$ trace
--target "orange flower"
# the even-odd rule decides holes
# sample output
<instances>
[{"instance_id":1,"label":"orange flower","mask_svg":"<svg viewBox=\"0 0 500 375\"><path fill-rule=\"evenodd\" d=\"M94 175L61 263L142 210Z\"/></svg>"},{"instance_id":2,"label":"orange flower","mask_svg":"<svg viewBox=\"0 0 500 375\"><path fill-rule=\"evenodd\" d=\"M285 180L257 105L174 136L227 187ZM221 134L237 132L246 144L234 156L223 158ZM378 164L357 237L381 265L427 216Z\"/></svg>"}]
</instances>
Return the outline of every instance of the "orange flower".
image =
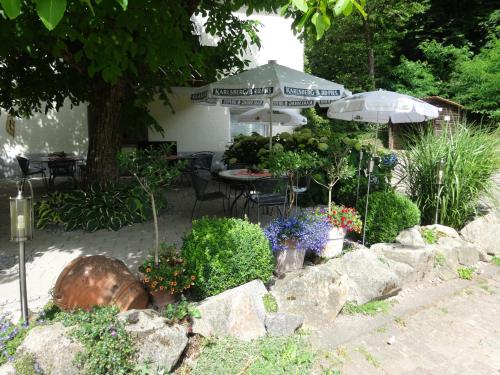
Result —
<instances>
[{"instance_id":1,"label":"orange flower","mask_svg":"<svg viewBox=\"0 0 500 375\"><path fill-rule=\"evenodd\" d=\"M160 291L163 291L164 290L164 286L162 285L159 287Z\"/></svg>"},{"instance_id":2,"label":"orange flower","mask_svg":"<svg viewBox=\"0 0 500 375\"><path fill-rule=\"evenodd\" d=\"M191 277L191 281L192 279L194 281L196 278L193 274Z\"/></svg>"},{"instance_id":3,"label":"orange flower","mask_svg":"<svg viewBox=\"0 0 500 375\"><path fill-rule=\"evenodd\" d=\"M147 268L146 271L146 273L150 273L151 272L151 268Z\"/></svg>"},{"instance_id":4,"label":"orange flower","mask_svg":"<svg viewBox=\"0 0 500 375\"><path fill-rule=\"evenodd\" d=\"M145 277L144 280L145 283L148 283L149 282L149 278L147 277Z\"/></svg>"}]
</instances>

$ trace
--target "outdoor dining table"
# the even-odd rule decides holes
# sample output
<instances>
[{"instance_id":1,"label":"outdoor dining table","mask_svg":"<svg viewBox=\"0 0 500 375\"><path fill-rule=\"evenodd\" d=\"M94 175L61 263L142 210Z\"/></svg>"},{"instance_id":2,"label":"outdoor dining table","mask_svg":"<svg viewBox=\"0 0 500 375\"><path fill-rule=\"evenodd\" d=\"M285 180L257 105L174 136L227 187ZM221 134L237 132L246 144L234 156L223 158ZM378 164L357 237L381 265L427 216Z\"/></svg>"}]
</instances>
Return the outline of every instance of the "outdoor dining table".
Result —
<instances>
[{"instance_id":1,"label":"outdoor dining table","mask_svg":"<svg viewBox=\"0 0 500 375\"><path fill-rule=\"evenodd\" d=\"M76 166L77 162L81 162L85 160L85 158L81 156L75 155L67 155L63 156L55 155L50 156L46 155L40 156L34 156L29 158L30 162L40 163L41 164L43 163L48 165L49 169L51 169L51 162L62 163L66 163L75 165L74 170L76 170Z\"/></svg>"},{"instance_id":2,"label":"outdoor dining table","mask_svg":"<svg viewBox=\"0 0 500 375\"><path fill-rule=\"evenodd\" d=\"M233 183L237 186L241 186L238 188L239 192L235 197L230 207L230 213L232 214L234 208L238 201L245 193L249 191L253 182L259 179L267 177L272 177L272 174L267 170L260 171L256 172L248 169L234 169L230 170L224 170L219 172L219 177Z\"/></svg>"}]
</instances>

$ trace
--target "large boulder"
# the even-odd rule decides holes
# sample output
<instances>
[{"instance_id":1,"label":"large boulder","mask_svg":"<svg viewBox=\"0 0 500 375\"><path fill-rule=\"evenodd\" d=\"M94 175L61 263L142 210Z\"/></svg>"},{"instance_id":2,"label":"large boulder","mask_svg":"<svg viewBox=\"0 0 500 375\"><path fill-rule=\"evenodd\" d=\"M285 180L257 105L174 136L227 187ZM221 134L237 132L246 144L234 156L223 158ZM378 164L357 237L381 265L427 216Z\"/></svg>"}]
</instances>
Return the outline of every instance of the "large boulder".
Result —
<instances>
[{"instance_id":1,"label":"large boulder","mask_svg":"<svg viewBox=\"0 0 500 375\"><path fill-rule=\"evenodd\" d=\"M396 242L404 246L416 248L424 247L426 244L421 234L419 225L411 228L409 228L401 231L396 238Z\"/></svg>"},{"instance_id":2,"label":"large boulder","mask_svg":"<svg viewBox=\"0 0 500 375\"><path fill-rule=\"evenodd\" d=\"M342 275L336 270L328 266L329 262L325 264L314 266L308 266L303 269L285 274L283 278L277 279L271 289L271 293L276 299L280 312L285 312L305 317L304 326L317 326L323 322L333 322L347 300L347 277Z\"/></svg>"},{"instance_id":3,"label":"large boulder","mask_svg":"<svg viewBox=\"0 0 500 375\"><path fill-rule=\"evenodd\" d=\"M83 371L74 365L74 359L77 354L83 350L83 346L78 342L71 339L68 334L72 328L63 326L60 322L49 325L36 327L30 330L22 343L18 348L15 355L32 354L43 373L55 375L79 374L83 374Z\"/></svg>"},{"instance_id":4,"label":"large boulder","mask_svg":"<svg viewBox=\"0 0 500 375\"><path fill-rule=\"evenodd\" d=\"M460 265L470 266L475 264L482 259L483 256L477 245L470 243L459 238L443 237L438 239L438 241L435 247L437 252L443 253L448 263L456 268Z\"/></svg>"},{"instance_id":5,"label":"large boulder","mask_svg":"<svg viewBox=\"0 0 500 375\"><path fill-rule=\"evenodd\" d=\"M414 274L411 281L417 281L422 279L431 273L434 263L434 256L435 252L432 246L428 246L420 248L410 248L399 244L389 243L379 243L371 246L372 251L387 258L400 263L404 263L413 268Z\"/></svg>"},{"instance_id":6,"label":"large boulder","mask_svg":"<svg viewBox=\"0 0 500 375\"><path fill-rule=\"evenodd\" d=\"M194 321L193 326L193 332L207 337L214 336L232 336L242 340L251 340L266 335L265 320L266 314L263 301L263 296L268 293L262 281L255 280L248 283L224 292L215 296L206 299L197 307L201 314L201 318Z\"/></svg>"},{"instance_id":7,"label":"large boulder","mask_svg":"<svg viewBox=\"0 0 500 375\"><path fill-rule=\"evenodd\" d=\"M183 352L188 342L187 333L187 328L180 325L175 325L171 326L167 325L166 319L162 317L154 310L132 310L119 314L118 318L124 322L125 328L132 336L137 349L136 360L137 363L154 363L159 364L164 367L169 371L175 366Z\"/></svg>"},{"instance_id":8,"label":"large boulder","mask_svg":"<svg viewBox=\"0 0 500 375\"><path fill-rule=\"evenodd\" d=\"M269 335L292 335L297 329L301 327L304 321L304 317L299 315L291 314L284 312L279 312L275 313L267 314L265 321L266 330Z\"/></svg>"},{"instance_id":9,"label":"large boulder","mask_svg":"<svg viewBox=\"0 0 500 375\"><path fill-rule=\"evenodd\" d=\"M471 242L479 246L480 249L489 254L496 255L500 255L500 242L496 236L500 233L500 220L497 213L492 212L484 216L476 218L476 219L465 226L460 232L462 236L466 241Z\"/></svg>"},{"instance_id":10,"label":"large boulder","mask_svg":"<svg viewBox=\"0 0 500 375\"><path fill-rule=\"evenodd\" d=\"M331 260L326 264L330 269L335 270L348 278L346 283L348 291L347 299L360 305L375 299L385 298L398 293L402 285L402 281L391 267L388 261L382 256L376 254L372 251L365 248L345 254L343 257Z\"/></svg>"}]
</instances>

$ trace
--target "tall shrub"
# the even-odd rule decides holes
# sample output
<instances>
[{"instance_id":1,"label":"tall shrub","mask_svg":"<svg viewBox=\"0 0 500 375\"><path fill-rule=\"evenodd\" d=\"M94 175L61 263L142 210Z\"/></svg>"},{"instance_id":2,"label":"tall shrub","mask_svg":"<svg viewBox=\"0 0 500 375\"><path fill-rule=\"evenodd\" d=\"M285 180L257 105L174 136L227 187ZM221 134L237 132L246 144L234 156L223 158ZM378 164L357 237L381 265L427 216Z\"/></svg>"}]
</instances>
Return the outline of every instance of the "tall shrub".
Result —
<instances>
[{"instance_id":1,"label":"tall shrub","mask_svg":"<svg viewBox=\"0 0 500 375\"><path fill-rule=\"evenodd\" d=\"M499 162L498 150L499 144L499 130L493 133L465 124L457 124L454 132L444 129L440 134L436 134L430 129L410 138L408 150L403 158L402 172L405 179L409 196L417 204L422 214L422 222L426 224L433 223L437 205L437 192L438 188L436 183L439 162L442 158L445 162L442 193L439 202L439 223L459 229L475 214L481 196L490 192L494 187L491 179L493 174L498 170Z\"/></svg>"},{"instance_id":2,"label":"tall shrub","mask_svg":"<svg viewBox=\"0 0 500 375\"><path fill-rule=\"evenodd\" d=\"M388 191L376 192L370 195L368 213L364 221L366 228L366 239L368 243L372 244L380 242L393 242L401 230L412 227L420 223L420 213L418 208L411 200L404 196L389 189ZM364 203L364 198L360 200L361 210Z\"/></svg>"},{"instance_id":3,"label":"tall shrub","mask_svg":"<svg viewBox=\"0 0 500 375\"><path fill-rule=\"evenodd\" d=\"M274 265L270 245L261 228L257 225L244 220L233 218L203 218L194 222L191 231L185 236L181 254L185 261L187 274L198 275L193 291L196 297L203 298L214 295L256 279L266 282L271 278Z\"/></svg>"}]
</instances>

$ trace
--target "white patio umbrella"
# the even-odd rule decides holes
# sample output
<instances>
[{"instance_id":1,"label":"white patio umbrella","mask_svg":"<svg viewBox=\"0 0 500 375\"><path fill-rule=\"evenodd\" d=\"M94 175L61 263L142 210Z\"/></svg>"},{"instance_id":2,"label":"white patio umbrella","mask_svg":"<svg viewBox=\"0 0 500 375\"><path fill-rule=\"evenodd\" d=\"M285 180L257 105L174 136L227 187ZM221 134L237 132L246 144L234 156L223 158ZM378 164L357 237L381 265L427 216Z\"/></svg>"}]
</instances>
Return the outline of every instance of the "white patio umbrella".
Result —
<instances>
[{"instance_id":1,"label":"white patio umbrella","mask_svg":"<svg viewBox=\"0 0 500 375\"><path fill-rule=\"evenodd\" d=\"M307 108L312 107L317 103L321 106L327 107L334 101L350 94L342 85L296 70L278 64L273 59L266 64L223 79L199 88L195 89L191 96L191 102L208 105L214 105L219 104L226 107L247 107L251 108L262 107L267 103L270 109L270 134L272 135L273 110L277 108ZM270 150L272 145L272 137L270 137Z\"/></svg>"},{"instance_id":2,"label":"white patio umbrella","mask_svg":"<svg viewBox=\"0 0 500 375\"><path fill-rule=\"evenodd\" d=\"M355 94L344 98L332 103L329 107L327 114L330 118L340 119L350 121L373 123L377 124L376 131L376 138L378 138L378 130L379 124L396 123L415 123L427 121L439 117L439 112L438 108L414 97L389 91L382 90L374 91ZM365 210L365 218L368 210L370 188L370 179L373 168L373 154L368 165L368 179L367 194ZM363 246L365 242L365 236L366 226L364 226L363 235ZM358 167L358 188L357 195L359 190L359 180L360 168Z\"/></svg>"},{"instance_id":3,"label":"white patio umbrella","mask_svg":"<svg viewBox=\"0 0 500 375\"><path fill-rule=\"evenodd\" d=\"M273 122L281 123L283 125L290 126L303 125L307 124L307 118L301 115L295 111L290 109L276 109L272 111L267 107L263 108L255 108L250 110L243 113L238 116L238 122L244 122L253 123L258 122L269 123L271 120L271 116Z\"/></svg>"}]
</instances>

